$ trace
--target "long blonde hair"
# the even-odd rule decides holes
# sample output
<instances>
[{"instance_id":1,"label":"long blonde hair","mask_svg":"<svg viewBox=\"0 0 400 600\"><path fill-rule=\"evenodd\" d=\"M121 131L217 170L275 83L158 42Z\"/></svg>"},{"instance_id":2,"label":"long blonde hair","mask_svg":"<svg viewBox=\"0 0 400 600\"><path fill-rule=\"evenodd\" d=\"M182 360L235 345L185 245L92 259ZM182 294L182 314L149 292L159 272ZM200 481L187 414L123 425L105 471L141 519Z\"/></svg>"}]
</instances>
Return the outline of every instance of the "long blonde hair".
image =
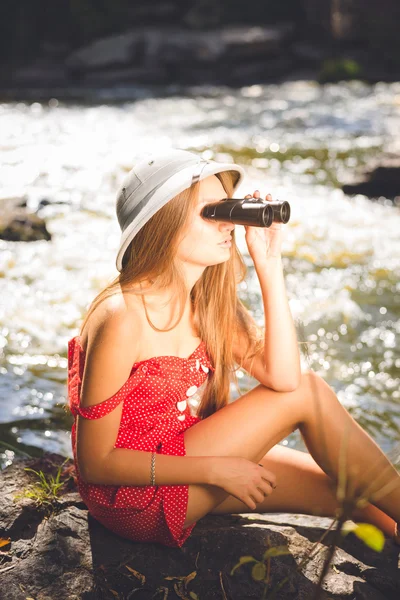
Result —
<instances>
[{"instance_id":1,"label":"long blonde hair","mask_svg":"<svg viewBox=\"0 0 400 600\"><path fill-rule=\"evenodd\" d=\"M244 280L247 270L243 259L236 245L234 231L232 231L232 249L229 260L223 263L206 267L190 293L192 303L194 324L200 338L204 342L210 359L215 369L213 375L209 377L197 413L200 418L205 418L229 402L231 381L238 387L236 372L243 364L236 365L233 351L235 336L240 332L244 333L247 344L246 352L241 361L254 358L263 346L263 330L256 325L249 312L237 295L237 285ZM129 288L129 292L144 297L145 293L140 285L142 281L152 281L151 291L161 290L166 287L177 291L179 314L177 321L168 329L159 330L151 323L146 310L146 316L150 326L159 331L169 331L177 325L182 317L187 299L187 290L183 276L175 257L180 238L189 222L197 203L200 186L199 181L167 203L141 228L126 250L119 275L95 297L81 326L82 331L90 315L103 300ZM216 174L228 197L232 197L234 187L231 171Z\"/></svg>"}]
</instances>

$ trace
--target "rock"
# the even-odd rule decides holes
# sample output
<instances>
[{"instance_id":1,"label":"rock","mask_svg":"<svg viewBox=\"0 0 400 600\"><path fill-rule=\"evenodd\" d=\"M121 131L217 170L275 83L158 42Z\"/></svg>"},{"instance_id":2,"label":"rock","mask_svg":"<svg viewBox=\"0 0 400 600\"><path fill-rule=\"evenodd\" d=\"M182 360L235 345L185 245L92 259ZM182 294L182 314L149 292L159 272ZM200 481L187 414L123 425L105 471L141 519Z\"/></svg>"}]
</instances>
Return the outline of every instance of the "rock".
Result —
<instances>
[{"instance_id":1,"label":"rock","mask_svg":"<svg viewBox=\"0 0 400 600\"><path fill-rule=\"evenodd\" d=\"M81 82L103 84L118 82L135 82L158 83L184 81L195 82L227 82L235 70L242 67L247 78L251 69L251 76L256 78L268 73L269 60L273 60L274 64L271 70L274 74L284 59L284 73L289 62L292 67L293 60L287 47L293 33L293 24L287 23L270 27L246 26L232 26L224 28L192 31L170 26L162 28L146 27L100 39L72 53L64 62L72 77L79 77Z\"/></svg>"},{"instance_id":2,"label":"rock","mask_svg":"<svg viewBox=\"0 0 400 600\"><path fill-rule=\"evenodd\" d=\"M120 85L127 84L134 82L146 83L150 84L156 82L159 84L165 83L166 85L169 81L168 71L162 67L153 66L142 67L137 67L116 68L105 70L98 70L86 73L83 79L86 84L98 86Z\"/></svg>"},{"instance_id":3,"label":"rock","mask_svg":"<svg viewBox=\"0 0 400 600\"><path fill-rule=\"evenodd\" d=\"M211 63L215 61L225 61L234 67L234 60L247 60L251 61L262 58L276 57L280 52L285 51L284 46L293 32L293 24L282 24L271 27L248 27L232 26L219 29L193 32L182 30L177 31L172 35L163 35L160 39L159 55L162 61L185 62L190 58L196 61Z\"/></svg>"},{"instance_id":4,"label":"rock","mask_svg":"<svg viewBox=\"0 0 400 600\"><path fill-rule=\"evenodd\" d=\"M51 81L53 85L64 85L68 83L68 78L66 70L62 64L50 65L45 65L38 61L21 68L16 68L12 75L11 83L22 87L27 86L35 86L38 82Z\"/></svg>"},{"instance_id":5,"label":"rock","mask_svg":"<svg viewBox=\"0 0 400 600\"><path fill-rule=\"evenodd\" d=\"M8 241L24 241L51 240L51 235L47 229L45 221L41 217L34 213L27 211L27 198L12 197L0 199L0 205L1 209L0 216L0 239Z\"/></svg>"},{"instance_id":6,"label":"rock","mask_svg":"<svg viewBox=\"0 0 400 600\"><path fill-rule=\"evenodd\" d=\"M372 198L379 197L383 197L394 200L400 197L400 157L385 157L380 160L370 165L361 175L360 180L354 183L347 183L342 186L344 193L349 194L362 194Z\"/></svg>"},{"instance_id":7,"label":"rock","mask_svg":"<svg viewBox=\"0 0 400 600\"><path fill-rule=\"evenodd\" d=\"M265 61L243 63L232 67L229 74L229 84L234 85L250 85L255 81L259 80L266 81L276 79L290 72L294 62L288 57L275 58L277 59Z\"/></svg>"},{"instance_id":8,"label":"rock","mask_svg":"<svg viewBox=\"0 0 400 600\"><path fill-rule=\"evenodd\" d=\"M1 210L0 214L3 215L7 212L14 211L20 208L27 208L28 196L4 196L0 198L0 206Z\"/></svg>"},{"instance_id":9,"label":"rock","mask_svg":"<svg viewBox=\"0 0 400 600\"><path fill-rule=\"evenodd\" d=\"M0 239L8 241L25 241L23 242L43 240L51 241L51 235L47 229L45 221L34 213L30 214L21 213L20 215L15 215L7 220L0 219Z\"/></svg>"},{"instance_id":10,"label":"rock","mask_svg":"<svg viewBox=\"0 0 400 600\"><path fill-rule=\"evenodd\" d=\"M78 9L79 2L52 3L50 10L43 1L39 7L28 2L23 12L16 9L17 3L10 2L2 38L4 60L0 62L0 89L3 99L31 98L31 85L45 98L52 97L75 100L91 98L91 92L85 89L85 76L96 71L142 67L127 81L128 71L123 71L121 83L164 83L165 72L156 70L146 75L148 64L142 55L148 51L152 30L156 37L174 45L174 31L183 32L190 44L190 37L198 34L204 38L208 54L210 44L206 41L230 29L241 31L259 29L272 31L281 28L272 24L285 20L291 22L296 30L292 40L283 39L279 49L280 57L291 57L295 68L299 66L297 61L303 62L297 76L314 76L313 68L321 67L323 60L355 60L363 69L354 77L373 83L380 81L398 81L400 74L400 37L397 30L400 17L400 2L396 0L383 0L383 4L374 0L312 0L280 2L258 0L248 3L231 3L212 0L154 0L148 3L122 1L107 3L86 2ZM228 75L233 62L225 64L230 68L219 68L210 60L210 69L199 68L197 80L193 74L190 79L198 84L213 82L220 84L230 83L220 76ZM178 67L167 74L175 77L167 83L182 83ZM190 66L191 46L186 59L185 51L180 57L179 65ZM253 84L261 82L265 70L255 69ZM106 73L98 79L100 85L107 82ZM246 47L256 51L257 44L253 42ZM111 89L116 78L109 75ZM41 59L49 59L52 64L42 64ZM238 33L238 41L242 44L243 34ZM293 42L300 44L297 50L291 46ZM162 61L162 53L158 52L157 57ZM197 65L192 65L193 71L197 71ZM262 56L257 54L256 63Z\"/></svg>"},{"instance_id":11,"label":"rock","mask_svg":"<svg viewBox=\"0 0 400 600\"><path fill-rule=\"evenodd\" d=\"M307 65L318 66L322 64L324 60L328 59L330 57L331 51L329 47L325 47L322 45L318 45L314 42L311 42L304 40L293 43L292 50L298 60L299 59L303 64Z\"/></svg>"},{"instance_id":12,"label":"rock","mask_svg":"<svg viewBox=\"0 0 400 600\"><path fill-rule=\"evenodd\" d=\"M290 554L272 558L270 571L271 589L287 578L277 597L281 599L309 600L313 597L330 533L310 560L311 550L330 524L332 519L302 515L278 514L209 515L200 520L182 548L169 548L159 544L139 543L116 536L90 516L75 487L73 460L45 451L41 458L17 459L0 473L0 538L10 538L10 544L2 546L0 572L2 579L0 598L10 600L69 600L164 598L166 588L170 593L169 597L193 598L189 591L195 592L200 600L261 598L264 584L251 578L252 565L244 564L231 573L241 556L253 556L259 560L268 546L287 546ZM320 599L396 600L400 593L399 548L388 539L381 554L373 551L349 533L337 550ZM37 507L31 498L13 500L15 495L38 481L37 474L23 470L27 467L54 477L65 460L59 480L64 483L62 491L49 507ZM304 558L309 558L302 568L296 568ZM182 578L191 574L184 587Z\"/></svg>"},{"instance_id":13,"label":"rock","mask_svg":"<svg viewBox=\"0 0 400 600\"><path fill-rule=\"evenodd\" d=\"M138 63L141 52L144 42L141 30L133 30L121 34L111 35L107 37L99 39L71 53L67 58L65 62L66 67L74 71L85 71L95 69L107 68L113 66L124 66Z\"/></svg>"},{"instance_id":14,"label":"rock","mask_svg":"<svg viewBox=\"0 0 400 600\"><path fill-rule=\"evenodd\" d=\"M29 63L17 68L12 72L11 81L14 85L27 86L34 86L41 81L51 81L55 85L62 85L67 83L67 70L63 64L64 56L56 53L52 54L47 52L43 55L37 57ZM68 47L64 46L64 51L67 52Z\"/></svg>"}]
</instances>

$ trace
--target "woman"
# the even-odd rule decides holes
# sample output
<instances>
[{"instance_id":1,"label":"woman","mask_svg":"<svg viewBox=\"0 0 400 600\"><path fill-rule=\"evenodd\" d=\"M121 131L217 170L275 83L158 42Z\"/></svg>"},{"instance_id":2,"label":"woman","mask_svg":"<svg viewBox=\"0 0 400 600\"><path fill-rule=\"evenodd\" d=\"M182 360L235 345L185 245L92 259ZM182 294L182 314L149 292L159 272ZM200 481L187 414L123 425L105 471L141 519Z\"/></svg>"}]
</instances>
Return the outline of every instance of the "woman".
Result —
<instances>
[{"instance_id":1,"label":"woman","mask_svg":"<svg viewBox=\"0 0 400 600\"><path fill-rule=\"evenodd\" d=\"M261 286L266 328L260 329L237 296L237 284L244 279L246 268L235 244L235 225L201 217L203 206L231 197L245 174L240 166L207 161L190 152L172 149L142 160L129 172L117 194L117 214L122 233L117 259L118 277L94 299L78 335L69 341L69 404L75 418L72 430L72 445L80 493L92 516L116 533L130 539L181 547L200 518L209 513L288 512L334 516L339 506L336 495L341 447L347 442L347 482L352 491L377 495L373 505L366 502L352 512L353 519L374 523L400 544L396 523L400 520L400 477L375 442L350 416L326 382L313 372L301 372L295 329L286 297L281 254L281 226L275 223L269 228L246 227L245 239ZM230 384L240 366L261 383L229 404ZM277 443L298 427L311 454L283 447ZM201 390L202 394L199 406L192 400Z\"/></svg>"}]
</instances>

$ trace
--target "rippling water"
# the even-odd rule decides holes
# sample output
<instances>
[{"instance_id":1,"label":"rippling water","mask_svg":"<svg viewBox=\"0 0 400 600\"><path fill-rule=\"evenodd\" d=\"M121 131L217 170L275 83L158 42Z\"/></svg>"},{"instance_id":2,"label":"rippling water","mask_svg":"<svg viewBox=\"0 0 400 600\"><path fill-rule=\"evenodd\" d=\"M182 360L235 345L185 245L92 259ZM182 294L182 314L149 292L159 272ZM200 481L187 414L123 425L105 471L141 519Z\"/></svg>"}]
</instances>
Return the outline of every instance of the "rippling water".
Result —
<instances>
[{"instance_id":1,"label":"rippling water","mask_svg":"<svg viewBox=\"0 0 400 600\"><path fill-rule=\"evenodd\" d=\"M284 249L287 290L303 351L303 364L319 372L335 390L345 406L395 462L400 458L400 355L396 342L400 327L400 209L383 198L374 203L362 196L347 198L337 184L383 150L395 148L400 130L400 84L365 85L357 82L322 86L303 81L274 85L252 86L233 91L226 88L194 88L181 92L169 88L161 98L149 91L134 102L94 106L66 105L53 99L47 105L14 103L0 105L1 197L25 195L32 210L43 197L53 202L39 210L53 236L51 242L17 243L0 241L0 396L0 468L12 462L16 451L36 455L45 449L72 456L70 445L71 416L62 408L67 400L67 340L75 334L91 300L117 273L114 262L120 235L114 209L115 192L124 173L143 152L172 145L204 152L205 156L221 160L232 158L246 167L247 175L238 195L257 190L291 202L292 217L285 229ZM239 292L261 324L261 300L251 260L247 255L248 279ZM297 431L282 443L296 448L305 449ZM240 386L242 392L258 383L241 373ZM240 248L245 252L244 230L237 227Z\"/></svg>"}]
</instances>

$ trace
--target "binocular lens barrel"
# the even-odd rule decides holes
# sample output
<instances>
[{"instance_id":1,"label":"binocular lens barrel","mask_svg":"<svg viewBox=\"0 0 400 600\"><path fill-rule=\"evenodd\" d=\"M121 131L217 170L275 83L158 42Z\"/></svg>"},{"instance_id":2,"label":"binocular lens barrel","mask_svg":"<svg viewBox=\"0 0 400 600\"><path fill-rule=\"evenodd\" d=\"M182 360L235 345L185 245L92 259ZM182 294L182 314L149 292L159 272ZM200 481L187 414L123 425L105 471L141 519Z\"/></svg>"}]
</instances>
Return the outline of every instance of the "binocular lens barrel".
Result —
<instances>
[{"instance_id":1,"label":"binocular lens barrel","mask_svg":"<svg viewBox=\"0 0 400 600\"><path fill-rule=\"evenodd\" d=\"M202 211L201 216L210 220L223 221L228 221L236 224L260 227L270 227L273 222L287 223L290 218L290 204L286 201L282 201L270 202L257 199L229 199L206 205Z\"/></svg>"}]
</instances>

